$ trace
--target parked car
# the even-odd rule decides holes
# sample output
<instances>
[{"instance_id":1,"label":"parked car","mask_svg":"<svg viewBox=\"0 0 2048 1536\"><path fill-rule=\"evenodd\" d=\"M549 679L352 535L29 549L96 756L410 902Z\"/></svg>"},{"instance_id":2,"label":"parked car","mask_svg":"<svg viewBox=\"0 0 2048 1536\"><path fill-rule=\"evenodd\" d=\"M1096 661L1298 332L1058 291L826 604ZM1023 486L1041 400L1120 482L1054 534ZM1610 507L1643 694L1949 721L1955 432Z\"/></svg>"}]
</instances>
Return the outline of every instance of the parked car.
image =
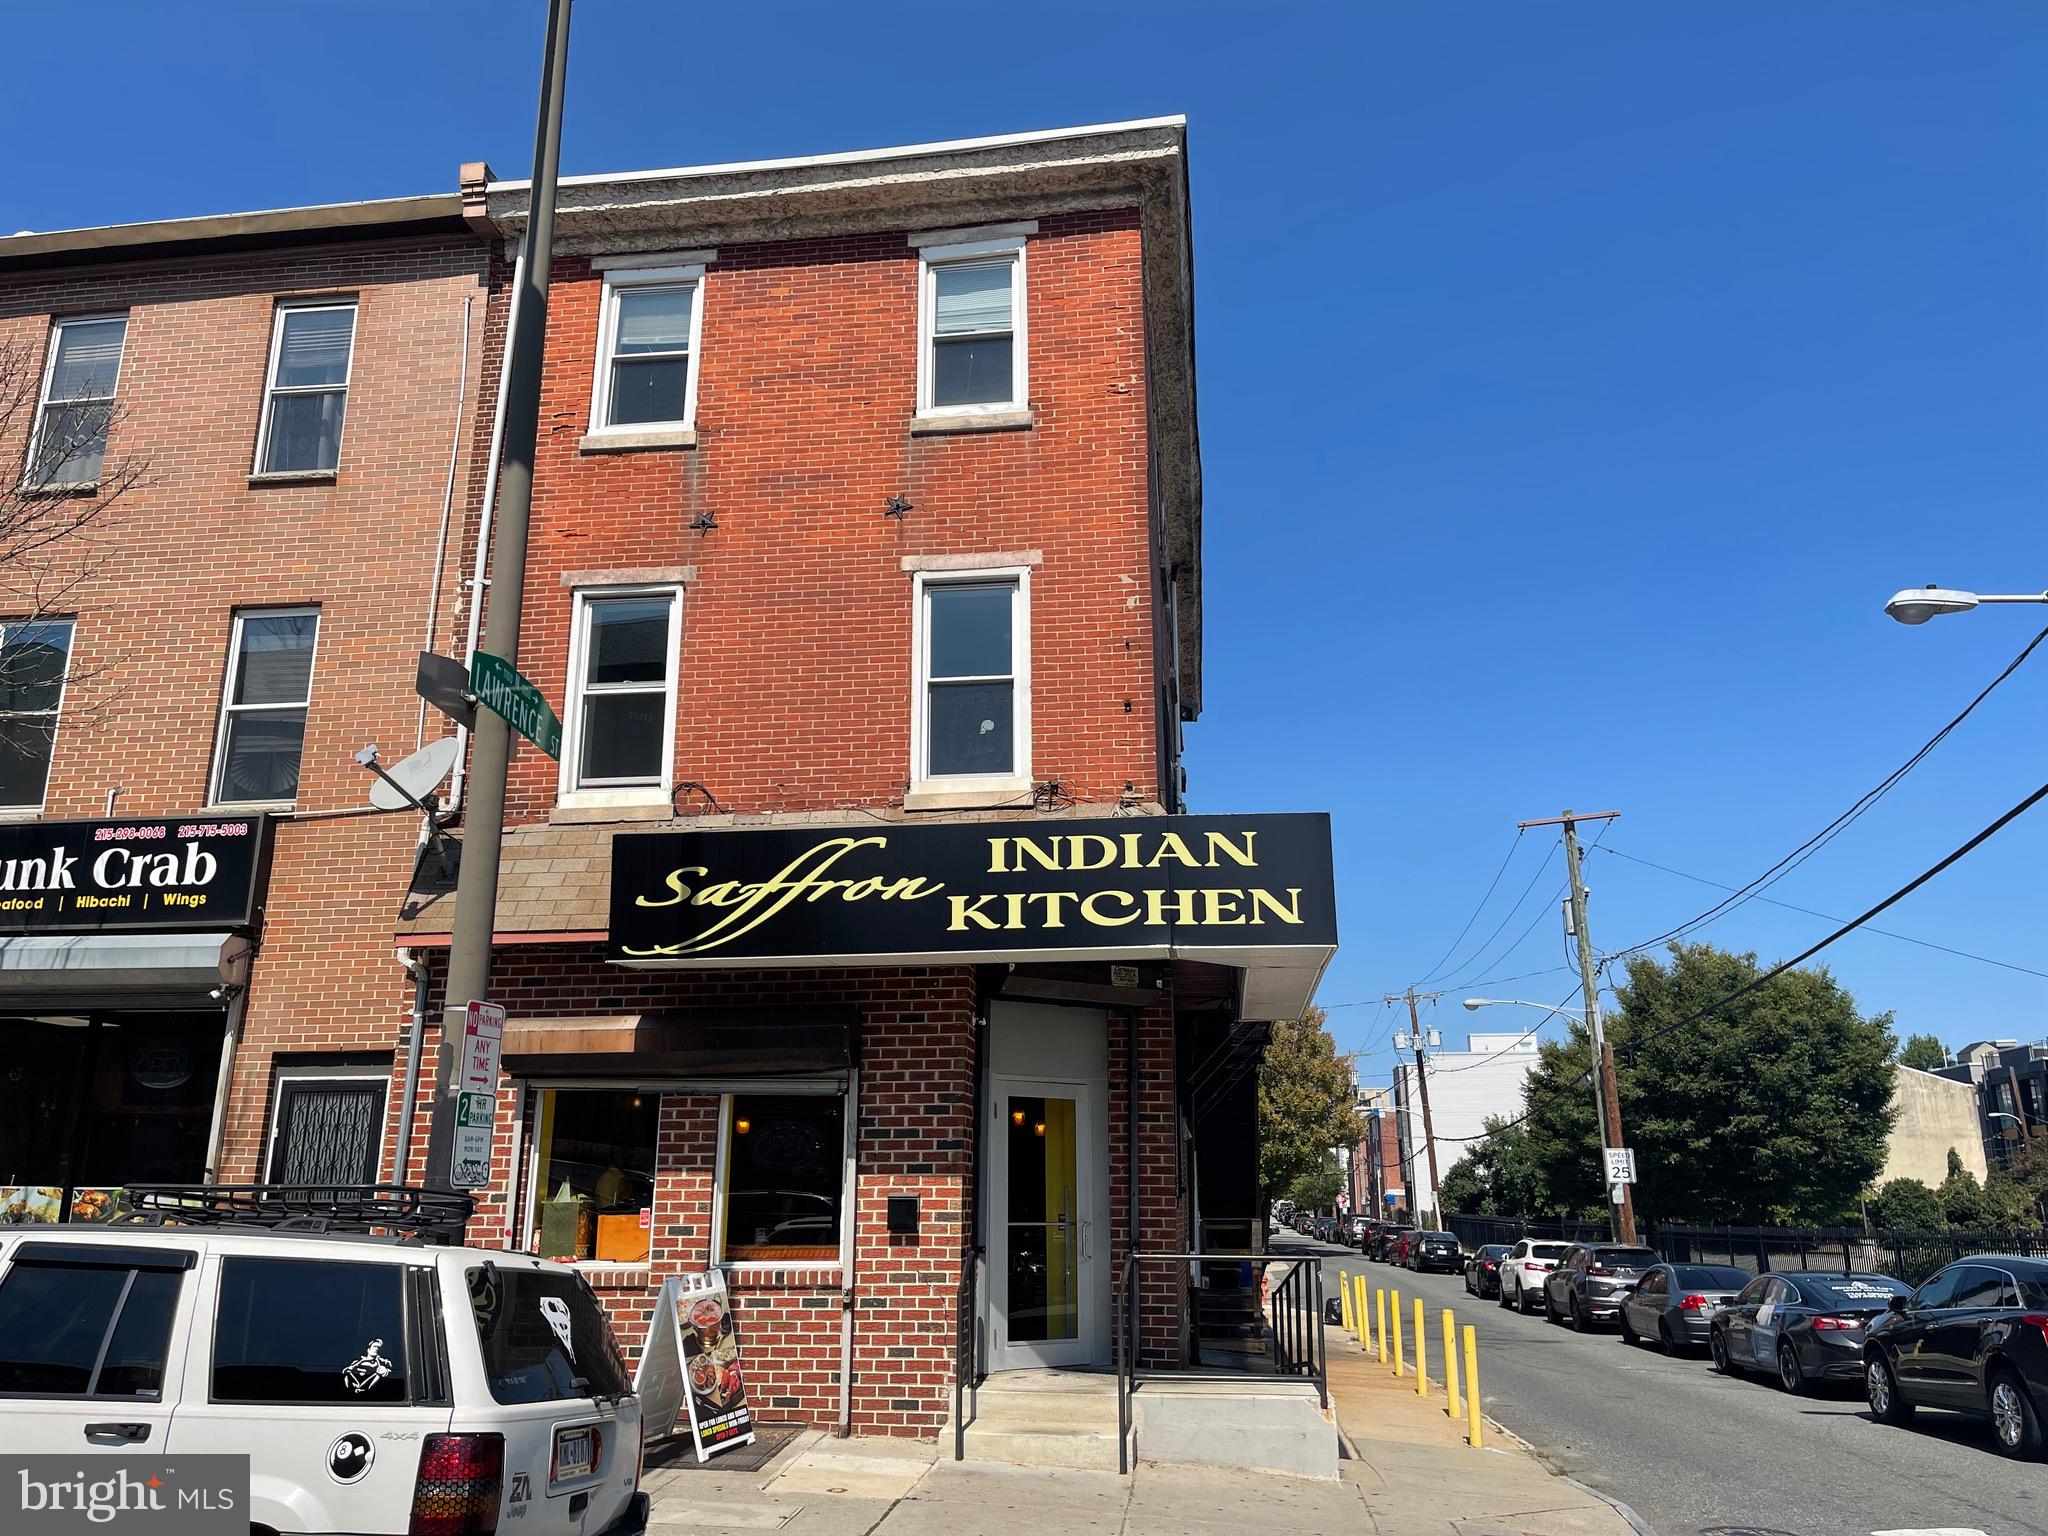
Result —
<instances>
[{"instance_id":1,"label":"parked car","mask_svg":"<svg viewBox=\"0 0 2048 1536\"><path fill-rule=\"evenodd\" d=\"M1373 1218L1361 1218L1354 1235L1352 1243L1362 1254L1369 1254L1373 1237L1383 1223Z\"/></svg>"},{"instance_id":2,"label":"parked car","mask_svg":"<svg viewBox=\"0 0 2048 1536\"><path fill-rule=\"evenodd\" d=\"M1754 1278L1713 1320L1709 1345L1716 1368L1725 1373L1772 1372L1786 1391L1799 1395L1821 1380L1857 1380L1863 1375L1863 1350L1868 1324L1884 1315L1891 1298L1907 1296L1910 1288L1892 1277L1867 1273L1826 1274L1802 1272L1764 1275Z\"/></svg>"},{"instance_id":3,"label":"parked car","mask_svg":"<svg viewBox=\"0 0 2048 1536\"><path fill-rule=\"evenodd\" d=\"M1410 1255L1418 1236L1417 1228L1404 1228L1397 1232L1388 1248L1387 1261L1391 1264L1404 1268L1408 1266Z\"/></svg>"},{"instance_id":4,"label":"parked car","mask_svg":"<svg viewBox=\"0 0 2048 1536\"><path fill-rule=\"evenodd\" d=\"M1419 1273L1434 1271L1457 1273L1463 1266L1463 1252L1460 1242L1454 1234L1442 1231L1415 1233L1408 1244L1405 1260L1407 1267Z\"/></svg>"},{"instance_id":5,"label":"parked car","mask_svg":"<svg viewBox=\"0 0 2048 1536\"><path fill-rule=\"evenodd\" d=\"M1867 1331L1864 1355L1866 1394L1873 1416L1886 1424L1905 1425L1919 1407L1952 1410L1989 1417L1997 1449L2013 1457L2039 1458L2044 1452L2044 1419L2048 1419L2048 1259L1982 1254L1945 1267L1908 1296L1897 1297Z\"/></svg>"},{"instance_id":6,"label":"parked car","mask_svg":"<svg viewBox=\"0 0 2048 1536\"><path fill-rule=\"evenodd\" d=\"M1543 1298L1546 1311L1552 1323L1561 1322L1578 1331L1618 1316L1622 1302L1643 1271L1661 1261L1656 1251L1648 1248L1606 1244L1574 1244L1544 1280Z\"/></svg>"},{"instance_id":7,"label":"parked car","mask_svg":"<svg viewBox=\"0 0 2048 1536\"><path fill-rule=\"evenodd\" d=\"M246 1454L250 1459L250 1523L278 1532L402 1533L425 1529L512 1529L526 1536L643 1532L641 1407L601 1306L575 1269L523 1255L359 1233L287 1232L237 1219L233 1224L0 1229L0 1442L12 1453Z\"/></svg>"},{"instance_id":8,"label":"parked car","mask_svg":"<svg viewBox=\"0 0 2048 1536\"><path fill-rule=\"evenodd\" d=\"M1343 1240L1348 1246L1356 1247L1362 1235L1371 1224L1371 1218L1361 1215L1351 1215L1346 1221Z\"/></svg>"},{"instance_id":9,"label":"parked car","mask_svg":"<svg viewBox=\"0 0 2048 1536\"><path fill-rule=\"evenodd\" d=\"M1623 1301L1618 1320L1624 1342L1631 1343L1654 1338L1666 1355L1675 1356L1708 1344L1713 1319L1752 1279L1747 1272L1734 1267L1663 1263L1646 1270Z\"/></svg>"},{"instance_id":10,"label":"parked car","mask_svg":"<svg viewBox=\"0 0 2048 1536\"><path fill-rule=\"evenodd\" d=\"M1396 1222L1389 1222L1381 1225L1374 1237L1370 1258L1386 1263L1400 1263L1405 1261L1405 1252L1396 1253L1402 1247L1403 1239L1414 1231L1414 1227Z\"/></svg>"},{"instance_id":11,"label":"parked car","mask_svg":"<svg viewBox=\"0 0 2048 1536\"><path fill-rule=\"evenodd\" d=\"M1501 1262L1511 1250L1512 1244L1485 1244L1472 1253L1464 1263L1464 1278L1466 1291L1482 1299L1499 1295Z\"/></svg>"},{"instance_id":12,"label":"parked car","mask_svg":"<svg viewBox=\"0 0 2048 1536\"><path fill-rule=\"evenodd\" d=\"M1529 1240L1525 1238L1515 1243L1501 1263L1498 1286L1499 1303L1503 1307L1511 1307L1525 1314L1535 1309L1540 1302L1545 1278L1572 1246L1562 1241Z\"/></svg>"}]
</instances>

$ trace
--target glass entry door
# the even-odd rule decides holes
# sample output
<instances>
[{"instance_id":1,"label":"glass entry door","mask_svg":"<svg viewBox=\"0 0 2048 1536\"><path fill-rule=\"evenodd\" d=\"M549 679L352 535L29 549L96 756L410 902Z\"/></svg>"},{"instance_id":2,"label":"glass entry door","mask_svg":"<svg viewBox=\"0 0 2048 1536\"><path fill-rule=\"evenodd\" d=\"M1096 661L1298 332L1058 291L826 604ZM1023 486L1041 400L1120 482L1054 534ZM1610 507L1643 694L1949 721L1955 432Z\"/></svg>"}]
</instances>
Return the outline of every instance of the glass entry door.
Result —
<instances>
[{"instance_id":1,"label":"glass entry door","mask_svg":"<svg viewBox=\"0 0 2048 1536\"><path fill-rule=\"evenodd\" d=\"M1086 1085L998 1079L993 1096L993 1248L990 1268L997 1369L1088 1363L1095 1337L1093 1181L1090 1103Z\"/></svg>"}]
</instances>

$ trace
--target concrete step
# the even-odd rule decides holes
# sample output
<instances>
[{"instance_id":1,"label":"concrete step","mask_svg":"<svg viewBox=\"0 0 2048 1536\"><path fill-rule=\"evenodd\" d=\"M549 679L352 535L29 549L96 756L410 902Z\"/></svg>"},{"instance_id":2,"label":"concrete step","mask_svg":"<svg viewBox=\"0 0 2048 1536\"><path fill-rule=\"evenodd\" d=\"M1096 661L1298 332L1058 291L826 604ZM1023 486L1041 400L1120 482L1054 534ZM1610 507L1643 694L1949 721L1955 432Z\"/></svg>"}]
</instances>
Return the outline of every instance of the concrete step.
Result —
<instances>
[{"instance_id":1,"label":"concrete step","mask_svg":"<svg viewBox=\"0 0 2048 1536\"><path fill-rule=\"evenodd\" d=\"M1028 1421L1007 1421L1000 1426L981 1421L969 1424L964 1439L964 1455L970 1461L1089 1470L1116 1471L1118 1463L1114 1408L1108 1430L1077 1427L1065 1424L1035 1424Z\"/></svg>"}]
</instances>

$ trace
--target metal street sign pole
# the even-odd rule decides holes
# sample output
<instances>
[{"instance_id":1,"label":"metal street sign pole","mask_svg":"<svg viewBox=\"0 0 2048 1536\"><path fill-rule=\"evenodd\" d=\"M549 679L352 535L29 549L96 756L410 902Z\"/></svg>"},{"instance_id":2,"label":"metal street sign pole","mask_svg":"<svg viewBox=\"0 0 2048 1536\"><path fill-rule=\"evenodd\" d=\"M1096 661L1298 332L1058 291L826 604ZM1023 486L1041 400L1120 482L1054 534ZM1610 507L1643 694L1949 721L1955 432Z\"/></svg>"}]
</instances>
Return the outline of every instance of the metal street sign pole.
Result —
<instances>
[{"instance_id":1,"label":"metal street sign pole","mask_svg":"<svg viewBox=\"0 0 2048 1536\"><path fill-rule=\"evenodd\" d=\"M523 276L515 291L486 633L483 649L517 669L543 360L571 0L549 0ZM472 740L472 766L460 868L429 1141L427 1184L440 1190L451 1187L456 1108L453 1092L456 1048L446 1021L469 1003L488 999L511 729L504 717L491 710L479 711Z\"/></svg>"}]
</instances>

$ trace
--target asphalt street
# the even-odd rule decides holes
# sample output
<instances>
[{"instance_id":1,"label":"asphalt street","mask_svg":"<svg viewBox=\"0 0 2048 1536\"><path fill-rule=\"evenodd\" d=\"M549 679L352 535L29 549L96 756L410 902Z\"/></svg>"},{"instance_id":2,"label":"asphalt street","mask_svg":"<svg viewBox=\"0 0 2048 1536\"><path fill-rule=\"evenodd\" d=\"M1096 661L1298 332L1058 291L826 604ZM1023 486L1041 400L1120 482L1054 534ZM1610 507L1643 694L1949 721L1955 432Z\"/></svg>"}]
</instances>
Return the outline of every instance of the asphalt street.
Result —
<instances>
[{"instance_id":1,"label":"asphalt street","mask_svg":"<svg viewBox=\"0 0 2048 1536\"><path fill-rule=\"evenodd\" d=\"M1441 1376L1439 1310L1446 1305L1478 1331L1482 1402L1489 1415L1537 1448L1557 1469L1629 1505L1660 1536L1698 1536L1735 1529L1805 1536L1869 1536L1879 1532L1979 1531L1988 1536L2039 1536L2048 1530L2048 1464L2013 1462L1992 1450L1986 1427L1957 1415L1922 1411L1910 1429L1892 1429L1873 1422L1858 1390L1828 1388L1811 1397L1791 1397L1766 1379L1718 1376L1704 1357L1669 1360L1653 1348L1626 1346L1612 1330L1583 1334L1470 1297L1460 1276L1419 1275L1286 1233L1273 1239L1274 1251L1321 1252L1329 1295L1340 1271L1367 1273L1370 1287L1400 1291L1412 1326L1412 1297L1422 1297L1430 1324L1430 1374Z\"/></svg>"}]
</instances>

